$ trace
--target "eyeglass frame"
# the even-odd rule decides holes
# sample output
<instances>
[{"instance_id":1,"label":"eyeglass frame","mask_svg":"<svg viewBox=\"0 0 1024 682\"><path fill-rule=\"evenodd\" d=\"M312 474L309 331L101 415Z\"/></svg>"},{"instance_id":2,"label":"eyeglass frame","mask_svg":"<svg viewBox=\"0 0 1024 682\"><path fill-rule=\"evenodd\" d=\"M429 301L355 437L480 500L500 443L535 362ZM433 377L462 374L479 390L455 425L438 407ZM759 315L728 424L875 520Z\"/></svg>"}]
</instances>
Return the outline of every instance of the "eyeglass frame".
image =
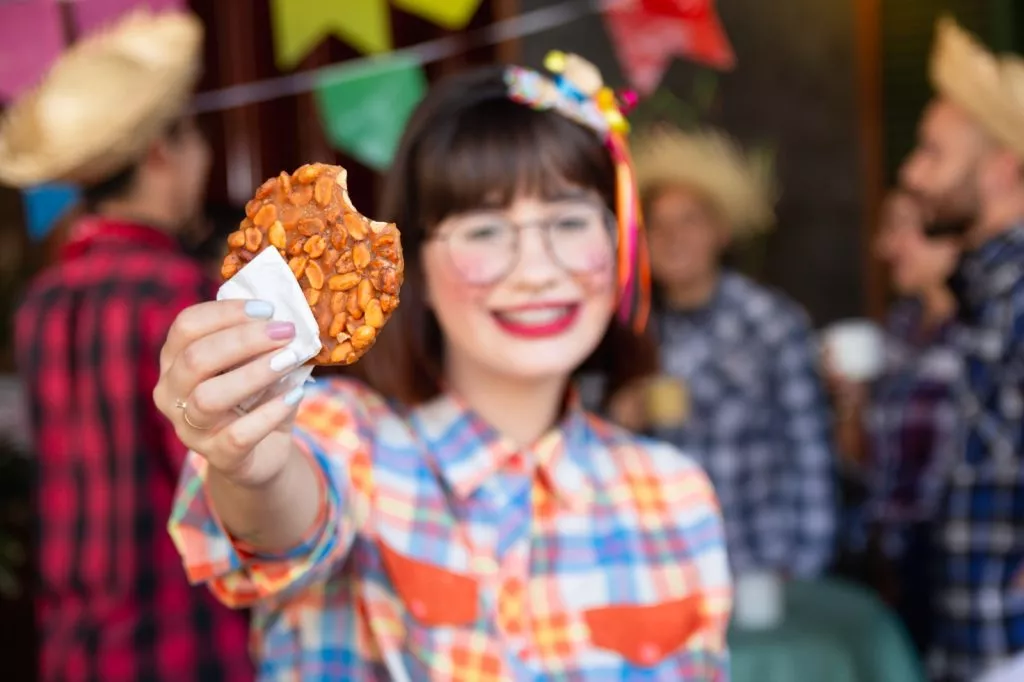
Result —
<instances>
[{"instance_id":1,"label":"eyeglass frame","mask_svg":"<svg viewBox=\"0 0 1024 682\"><path fill-rule=\"evenodd\" d=\"M550 259L568 274L586 274L599 269L587 270L573 269L565 265L555 252L551 242L551 228L561 218L551 218L528 221L516 221L501 217L503 223L514 228L515 237L513 253L505 270L499 275L485 281L475 281L465 276L453 258L449 241L454 230L450 230L446 233L437 233L429 235L427 242L444 242L446 246L445 252L454 269L459 272L461 278L468 283L477 286L488 286L503 281L519 264L521 256L521 233L526 229L535 227L540 228L545 249ZM575 204L579 206L585 205L589 208L599 208L604 220L611 247L611 263L615 264L618 252L617 231L617 215L602 201L582 201Z\"/></svg>"}]
</instances>

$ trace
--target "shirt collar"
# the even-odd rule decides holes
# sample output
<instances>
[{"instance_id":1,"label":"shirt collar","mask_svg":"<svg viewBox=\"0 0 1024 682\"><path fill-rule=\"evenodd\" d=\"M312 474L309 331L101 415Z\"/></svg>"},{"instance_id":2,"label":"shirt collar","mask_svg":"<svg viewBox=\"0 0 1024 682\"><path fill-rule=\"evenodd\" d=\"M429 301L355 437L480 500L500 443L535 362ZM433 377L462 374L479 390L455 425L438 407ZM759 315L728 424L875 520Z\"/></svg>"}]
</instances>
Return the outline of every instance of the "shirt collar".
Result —
<instances>
[{"instance_id":1,"label":"shirt collar","mask_svg":"<svg viewBox=\"0 0 1024 682\"><path fill-rule=\"evenodd\" d=\"M1004 293L1024 275L1024 223L1020 223L991 239L972 252L965 254L960 265L948 283L960 305L960 314L962 318L970 320L979 307L987 301Z\"/></svg>"},{"instance_id":2,"label":"shirt collar","mask_svg":"<svg viewBox=\"0 0 1024 682\"><path fill-rule=\"evenodd\" d=\"M172 235L151 225L125 220L96 215L90 215L78 220L72 228L68 239L60 250L62 258L67 259L76 257L99 245L114 244L139 246L153 250L170 252L181 251L181 245Z\"/></svg>"},{"instance_id":3,"label":"shirt collar","mask_svg":"<svg viewBox=\"0 0 1024 682\"><path fill-rule=\"evenodd\" d=\"M574 390L570 395L565 413L559 423L527 448L520 448L499 433L455 394L448 392L414 410L413 419L427 444L430 456L440 476L459 499L466 500L479 490L488 480L505 472L536 472L559 500L572 507L586 504L592 499L593 486L586 455L590 440L594 437L589 427L589 418Z\"/></svg>"}]
</instances>

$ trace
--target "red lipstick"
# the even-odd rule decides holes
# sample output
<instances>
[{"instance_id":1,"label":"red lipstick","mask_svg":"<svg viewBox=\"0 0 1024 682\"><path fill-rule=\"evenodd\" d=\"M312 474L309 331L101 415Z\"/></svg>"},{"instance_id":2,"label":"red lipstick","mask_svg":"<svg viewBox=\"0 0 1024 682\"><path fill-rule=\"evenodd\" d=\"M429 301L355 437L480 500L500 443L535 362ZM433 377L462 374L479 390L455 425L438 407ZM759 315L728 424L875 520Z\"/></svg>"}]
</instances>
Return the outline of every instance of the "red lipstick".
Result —
<instances>
[{"instance_id":1,"label":"red lipstick","mask_svg":"<svg viewBox=\"0 0 1024 682\"><path fill-rule=\"evenodd\" d=\"M564 333L576 322L580 308L579 304L545 304L541 305L524 306L493 313L494 320L499 327L508 334L522 338L536 339L551 337Z\"/></svg>"}]
</instances>

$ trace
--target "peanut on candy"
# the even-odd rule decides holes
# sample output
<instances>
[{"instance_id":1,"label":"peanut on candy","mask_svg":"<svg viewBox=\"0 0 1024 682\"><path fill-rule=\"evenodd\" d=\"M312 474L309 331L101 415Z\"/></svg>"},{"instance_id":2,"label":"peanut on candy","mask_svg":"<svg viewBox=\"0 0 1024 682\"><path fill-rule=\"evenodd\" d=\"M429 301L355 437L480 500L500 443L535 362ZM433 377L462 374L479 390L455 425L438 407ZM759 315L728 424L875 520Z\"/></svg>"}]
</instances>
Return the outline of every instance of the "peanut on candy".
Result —
<instances>
[{"instance_id":1,"label":"peanut on candy","mask_svg":"<svg viewBox=\"0 0 1024 682\"><path fill-rule=\"evenodd\" d=\"M399 231L394 224L372 221L357 212L348 195L345 169L324 164L310 164L266 181L246 206L246 216L237 230L228 237L229 251L222 264L221 275L228 280L265 248L275 248L284 257L302 290L318 324L323 348L312 362L318 365L347 365L355 362L373 345L380 331L398 305L404 267Z\"/></svg>"}]
</instances>

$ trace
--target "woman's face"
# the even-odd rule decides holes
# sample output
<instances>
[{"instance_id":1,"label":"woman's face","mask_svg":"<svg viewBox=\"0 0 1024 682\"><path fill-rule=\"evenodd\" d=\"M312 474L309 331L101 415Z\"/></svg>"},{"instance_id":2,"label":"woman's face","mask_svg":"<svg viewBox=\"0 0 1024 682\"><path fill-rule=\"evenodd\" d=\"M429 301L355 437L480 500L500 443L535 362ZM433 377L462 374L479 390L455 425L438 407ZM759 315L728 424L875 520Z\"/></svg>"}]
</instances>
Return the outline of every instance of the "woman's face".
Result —
<instances>
[{"instance_id":1,"label":"woman's face","mask_svg":"<svg viewBox=\"0 0 1024 682\"><path fill-rule=\"evenodd\" d=\"M447 366L458 365L517 380L543 380L568 377L597 347L609 324L616 296L615 255L608 210L595 193L568 193L564 200L546 201L523 197L517 199L506 209L473 212L445 218L424 248L423 259L427 299L445 336Z\"/></svg>"},{"instance_id":2,"label":"woman's face","mask_svg":"<svg viewBox=\"0 0 1024 682\"><path fill-rule=\"evenodd\" d=\"M727 242L727 232L697 194L684 187L667 187L657 192L648 205L646 218L649 242L652 278L658 286L669 288L690 286L705 282L717 272L720 255Z\"/></svg>"},{"instance_id":3,"label":"woman's face","mask_svg":"<svg viewBox=\"0 0 1024 682\"><path fill-rule=\"evenodd\" d=\"M882 222L876 244L876 253L889 266L892 285L901 296L917 296L944 285L956 267L958 257L958 247L949 239L930 239L925 236L925 223L920 207L909 196L898 194L889 198L883 211Z\"/></svg>"}]
</instances>

